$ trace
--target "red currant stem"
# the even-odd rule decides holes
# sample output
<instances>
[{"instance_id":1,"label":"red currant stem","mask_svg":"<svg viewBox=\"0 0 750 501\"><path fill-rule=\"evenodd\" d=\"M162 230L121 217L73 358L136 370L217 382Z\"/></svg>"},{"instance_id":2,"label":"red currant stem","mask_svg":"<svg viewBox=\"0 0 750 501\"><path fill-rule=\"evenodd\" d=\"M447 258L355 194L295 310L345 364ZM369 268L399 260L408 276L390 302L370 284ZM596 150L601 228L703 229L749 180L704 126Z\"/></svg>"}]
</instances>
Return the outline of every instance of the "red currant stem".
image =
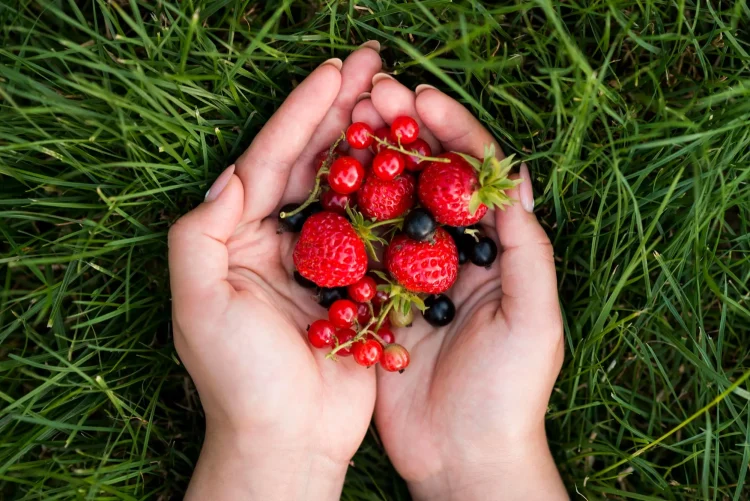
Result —
<instances>
[{"instance_id":1,"label":"red currant stem","mask_svg":"<svg viewBox=\"0 0 750 501\"><path fill-rule=\"evenodd\" d=\"M379 316L375 331L378 331L381 327L387 315L393 306L394 304L394 300L390 300L386 306L387 307L383 308Z\"/></svg>"},{"instance_id":2,"label":"red currant stem","mask_svg":"<svg viewBox=\"0 0 750 501\"><path fill-rule=\"evenodd\" d=\"M320 177L323 173L327 173L327 169L321 168L315 180L315 184L308 197L301 205L292 211L288 212L281 212L278 216L282 219L293 216L301 212L314 202L318 200L320 194L321 188L321 177Z\"/></svg>"},{"instance_id":3,"label":"red currant stem","mask_svg":"<svg viewBox=\"0 0 750 501\"><path fill-rule=\"evenodd\" d=\"M406 150L403 146L400 146L400 137L399 140L399 146L395 146L391 143L385 140L381 139L371 133L370 135L375 141L389 149L400 152L405 155L412 156L420 160L425 161L430 161L444 163L449 163L450 159L447 158L423 156L413 151Z\"/></svg>"},{"instance_id":4,"label":"red currant stem","mask_svg":"<svg viewBox=\"0 0 750 501\"><path fill-rule=\"evenodd\" d=\"M361 329L355 337L345 343L337 345L325 358L335 358L335 354L339 351L347 348L359 341L368 333L374 337L379 342L383 345L387 345L382 338L377 335L377 332L382 325L389 311L392 307L394 302L390 301L382 310L377 320L376 328L372 331L370 328L376 321L375 319L371 319L365 327Z\"/></svg>"},{"instance_id":5,"label":"red currant stem","mask_svg":"<svg viewBox=\"0 0 750 501\"><path fill-rule=\"evenodd\" d=\"M388 346L389 343L387 343L375 332L371 332L370 335L372 335L383 347Z\"/></svg>"}]
</instances>

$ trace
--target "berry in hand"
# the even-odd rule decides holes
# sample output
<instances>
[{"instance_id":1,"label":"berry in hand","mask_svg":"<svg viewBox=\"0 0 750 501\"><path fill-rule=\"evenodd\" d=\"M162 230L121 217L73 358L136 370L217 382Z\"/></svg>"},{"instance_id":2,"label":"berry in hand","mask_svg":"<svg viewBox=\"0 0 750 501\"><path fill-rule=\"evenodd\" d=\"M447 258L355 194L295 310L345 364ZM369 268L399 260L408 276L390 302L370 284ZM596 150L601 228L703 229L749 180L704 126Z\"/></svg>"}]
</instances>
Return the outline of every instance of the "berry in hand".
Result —
<instances>
[{"instance_id":1,"label":"berry in hand","mask_svg":"<svg viewBox=\"0 0 750 501\"><path fill-rule=\"evenodd\" d=\"M357 363L365 367L369 367L377 363L380 359L383 353L383 349L380 343L373 339L365 339L367 340L355 342L352 346L351 351L354 358Z\"/></svg>"},{"instance_id":2,"label":"berry in hand","mask_svg":"<svg viewBox=\"0 0 750 501\"><path fill-rule=\"evenodd\" d=\"M385 181L373 175L369 174L363 185L357 193L357 204L360 211L366 218L381 221L392 219L402 215L412 207L415 201L416 182L411 175L401 175L390 181Z\"/></svg>"},{"instance_id":3,"label":"berry in hand","mask_svg":"<svg viewBox=\"0 0 750 501\"><path fill-rule=\"evenodd\" d=\"M455 306L448 296L441 294L429 296L425 301L426 310L423 314L423 316L428 323L436 327L441 327L450 323L455 316Z\"/></svg>"},{"instance_id":4,"label":"berry in hand","mask_svg":"<svg viewBox=\"0 0 750 501\"><path fill-rule=\"evenodd\" d=\"M372 317L372 313L368 304L364 303L357 303L357 322L360 327L365 326L369 322Z\"/></svg>"},{"instance_id":5,"label":"berry in hand","mask_svg":"<svg viewBox=\"0 0 750 501\"><path fill-rule=\"evenodd\" d=\"M389 292L382 290L378 290L375 295L375 296L372 300L373 305L378 308L388 301L390 297Z\"/></svg>"},{"instance_id":6,"label":"berry in hand","mask_svg":"<svg viewBox=\"0 0 750 501\"><path fill-rule=\"evenodd\" d=\"M374 131L374 137L383 141L387 141L387 143L395 146L395 142L390 133L390 128L386 127L382 127ZM376 154L383 150L387 149L386 146L375 140L371 146Z\"/></svg>"},{"instance_id":7,"label":"berry in hand","mask_svg":"<svg viewBox=\"0 0 750 501\"><path fill-rule=\"evenodd\" d=\"M329 189L322 194L320 200L323 209L343 215L345 215L347 206L353 206L353 202L352 195L346 195L338 193L331 189Z\"/></svg>"},{"instance_id":8,"label":"berry in hand","mask_svg":"<svg viewBox=\"0 0 750 501\"><path fill-rule=\"evenodd\" d=\"M403 372L408 366L410 362L410 356L408 351L402 345L396 344L390 344L384 348L380 363L382 368L389 372Z\"/></svg>"},{"instance_id":9,"label":"berry in hand","mask_svg":"<svg viewBox=\"0 0 750 501\"><path fill-rule=\"evenodd\" d=\"M313 322L308 328L307 334L310 344L316 348L324 348L333 346L334 342L334 337L336 333L334 325L329 321L320 319Z\"/></svg>"},{"instance_id":10,"label":"berry in hand","mask_svg":"<svg viewBox=\"0 0 750 501\"><path fill-rule=\"evenodd\" d=\"M346 287L335 287L333 288L321 288L318 295L318 303L323 307L327 309L336 301L340 299L345 299L347 295Z\"/></svg>"},{"instance_id":11,"label":"berry in hand","mask_svg":"<svg viewBox=\"0 0 750 501\"><path fill-rule=\"evenodd\" d=\"M304 288L313 288L317 287L315 283L309 280L302 276L299 272L295 270L293 274L294 279L298 284Z\"/></svg>"},{"instance_id":12,"label":"berry in hand","mask_svg":"<svg viewBox=\"0 0 750 501\"><path fill-rule=\"evenodd\" d=\"M355 301L362 303L366 303L373 299L377 291L377 285L375 281L372 277L366 275L358 281L348 286L348 293L350 298Z\"/></svg>"},{"instance_id":13,"label":"berry in hand","mask_svg":"<svg viewBox=\"0 0 750 501\"><path fill-rule=\"evenodd\" d=\"M336 287L349 285L359 280L366 273L368 260L364 244L347 219L341 215L330 212L322 212L310 216L304 225L298 241L294 249L293 256L295 266L302 276L312 281L320 287Z\"/></svg>"},{"instance_id":14,"label":"berry in hand","mask_svg":"<svg viewBox=\"0 0 750 501\"><path fill-rule=\"evenodd\" d=\"M414 240L403 234L395 236L385 251L385 264L387 269L400 285L413 292L434 294L446 291L456 281L458 270L458 255L455 243L450 235L441 228L437 228L432 242L421 242Z\"/></svg>"},{"instance_id":15,"label":"berry in hand","mask_svg":"<svg viewBox=\"0 0 750 501\"><path fill-rule=\"evenodd\" d=\"M335 334L337 340L339 346L350 341L356 337L356 333L351 329L345 328L343 329L338 329ZM343 348L336 352L337 355L346 356L351 356L351 347Z\"/></svg>"},{"instance_id":16,"label":"berry in hand","mask_svg":"<svg viewBox=\"0 0 750 501\"><path fill-rule=\"evenodd\" d=\"M353 193L358 190L364 180L365 174L364 168L359 161L352 157L348 156L342 156L334 161L330 168L328 179L329 184L331 188L338 193L345 195Z\"/></svg>"},{"instance_id":17,"label":"berry in hand","mask_svg":"<svg viewBox=\"0 0 750 501\"><path fill-rule=\"evenodd\" d=\"M385 181L393 180L395 178L405 170L405 157L399 152L388 149L384 149L375 156L372 162L372 171L375 176Z\"/></svg>"},{"instance_id":18,"label":"berry in hand","mask_svg":"<svg viewBox=\"0 0 750 501\"><path fill-rule=\"evenodd\" d=\"M470 257L471 260L475 265L489 268L496 259L498 252L497 246L491 238L485 236L481 238L476 242L474 243Z\"/></svg>"},{"instance_id":19,"label":"berry in hand","mask_svg":"<svg viewBox=\"0 0 750 501\"><path fill-rule=\"evenodd\" d=\"M437 223L430 213L426 209L420 208L415 208L405 217L403 229L405 234L410 238L414 240L421 241L431 240L437 228Z\"/></svg>"},{"instance_id":20,"label":"berry in hand","mask_svg":"<svg viewBox=\"0 0 750 501\"><path fill-rule=\"evenodd\" d=\"M432 151L429 145L425 140L419 138L407 146L406 149L424 157L429 157L432 155ZM429 162L412 155L405 155L405 169L414 172L421 171Z\"/></svg>"},{"instance_id":21,"label":"berry in hand","mask_svg":"<svg viewBox=\"0 0 750 501\"><path fill-rule=\"evenodd\" d=\"M339 299L330 306L328 312L329 321L335 326L339 328L348 328L353 325L357 317L357 305L349 299Z\"/></svg>"},{"instance_id":22,"label":"berry in hand","mask_svg":"<svg viewBox=\"0 0 750 501\"><path fill-rule=\"evenodd\" d=\"M395 338L394 334L391 329L385 327L381 327L377 332L377 334L381 339L386 346L395 342Z\"/></svg>"},{"instance_id":23,"label":"berry in hand","mask_svg":"<svg viewBox=\"0 0 750 501\"><path fill-rule=\"evenodd\" d=\"M411 308L405 313L399 309L392 309L389 313L388 317L390 321L394 327L409 327L413 324L414 314Z\"/></svg>"},{"instance_id":24,"label":"berry in hand","mask_svg":"<svg viewBox=\"0 0 750 501\"><path fill-rule=\"evenodd\" d=\"M348 127L345 134L346 140L351 147L355 149L364 149L369 147L373 142L373 129L367 124L363 122L355 122Z\"/></svg>"},{"instance_id":25,"label":"berry in hand","mask_svg":"<svg viewBox=\"0 0 750 501\"><path fill-rule=\"evenodd\" d=\"M390 130L391 136L402 144L405 145L413 143L418 138L419 130L419 126L414 118L407 116L399 116L392 122Z\"/></svg>"}]
</instances>

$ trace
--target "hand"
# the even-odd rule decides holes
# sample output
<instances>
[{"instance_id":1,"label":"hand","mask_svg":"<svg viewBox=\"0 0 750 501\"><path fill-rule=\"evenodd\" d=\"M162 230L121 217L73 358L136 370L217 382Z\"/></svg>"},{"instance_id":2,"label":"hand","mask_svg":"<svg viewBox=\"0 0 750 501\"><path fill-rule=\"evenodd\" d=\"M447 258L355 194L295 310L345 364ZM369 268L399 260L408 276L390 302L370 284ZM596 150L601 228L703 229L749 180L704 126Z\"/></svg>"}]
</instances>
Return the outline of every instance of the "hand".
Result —
<instances>
[{"instance_id":1,"label":"hand","mask_svg":"<svg viewBox=\"0 0 750 501\"><path fill-rule=\"evenodd\" d=\"M191 499L338 499L348 463L364 437L372 415L375 397L375 373L358 367L351 359L332 364L321 350L311 351L307 343L306 326L326 312L311 299L311 292L300 287L292 279L293 234L277 235L277 219L268 217L284 203L303 200L314 181L313 156L330 145L348 125L357 97L370 89L372 76L381 68L377 42L371 42L342 61L330 60L311 73L292 93L257 136L247 151L219 177L207 194L206 202L179 220L169 232L169 250L175 346L195 383L206 415L206 440L186 498Z\"/></svg>"},{"instance_id":2,"label":"hand","mask_svg":"<svg viewBox=\"0 0 750 501\"><path fill-rule=\"evenodd\" d=\"M544 418L551 391L564 357L562 331L552 245L533 214L533 197L527 168L521 167L522 184L510 195L519 202L504 211L491 211L483 221L485 233L499 241L503 252L490 270L469 265L463 267L458 280L449 293L457 308L456 319L447 327L435 329L419 317L411 329L400 329L396 339L411 352L411 365L402 375L379 372L375 418L382 441L396 469L405 478L415 499L504 499L543 500L568 499L545 441ZM386 75L378 74L369 100L360 101L353 111L353 121L365 121L377 128L403 114L417 118L424 138L435 151L454 150L482 157L486 145L497 143L467 110L448 96L428 86L419 86L417 95Z\"/></svg>"}]
</instances>

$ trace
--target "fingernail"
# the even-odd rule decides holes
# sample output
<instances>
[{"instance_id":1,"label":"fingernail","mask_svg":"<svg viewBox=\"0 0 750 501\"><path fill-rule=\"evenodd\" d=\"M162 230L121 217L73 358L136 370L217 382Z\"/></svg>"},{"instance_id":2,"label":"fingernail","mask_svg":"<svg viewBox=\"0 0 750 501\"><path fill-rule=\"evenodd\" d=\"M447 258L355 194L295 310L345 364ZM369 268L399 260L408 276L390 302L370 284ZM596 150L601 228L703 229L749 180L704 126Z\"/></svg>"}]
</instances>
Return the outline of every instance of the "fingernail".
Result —
<instances>
[{"instance_id":1,"label":"fingernail","mask_svg":"<svg viewBox=\"0 0 750 501\"><path fill-rule=\"evenodd\" d=\"M519 172L520 176L523 180L519 187L521 206L529 213L534 213L534 203L533 189L529 170L526 164L522 162Z\"/></svg>"},{"instance_id":2,"label":"fingernail","mask_svg":"<svg viewBox=\"0 0 750 501\"><path fill-rule=\"evenodd\" d=\"M381 48L381 47L380 43L376 40L369 40L364 43L360 45L360 48L369 48L379 53Z\"/></svg>"},{"instance_id":3,"label":"fingernail","mask_svg":"<svg viewBox=\"0 0 750 501\"><path fill-rule=\"evenodd\" d=\"M369 92L362 92L356 99L356 103L360 102L360 101L371 97L371 93Z\"/></svg>"},{"instance_id":4,"label":"fingernail","mask_svg":"<svg viewBox=\"0 0 750 501\"><path fill-rule=\"evenodd\" d=\"M392 76L386 73L378 73L373 76L372 81L372 85L374 86L379 82L385 80L396 80Z\"/></svg>"},{"instance_id":5,"label":"fingernail","mask_svg":"<svg viewBox=\"0 0 750 501\"><path fill-rule=\"evenodd\" d=\"M224 171L215 181L207 192L206 191L205 200L207 202L211 202L216 200L227 185L231 179L234 173L235 169L235 165L233 164Z\"/></svg>"},{"instance_id":6,"label":"fingernail","mask_svg":"<svg viewBox=\"0 0 750 501\"><path fill-rule=\"evenodd\" d=\"M429 89L438 90L434 86L427 84L419 84L415 89L415 94L418 95L422 92Z\"/></svg>"},{"instance_id":7,"label":"fingernail","mask_svg":"<svg viewBox=\"0 0 750 501\"><path fill-rule=\"evenodd\" d=\"M320 64L321 67L325 65L331 65L335 67L339 70L341 70L343 65L343 63L341 59L337 58L332 58L327 60Z\"/></svg>"}]
</instances>

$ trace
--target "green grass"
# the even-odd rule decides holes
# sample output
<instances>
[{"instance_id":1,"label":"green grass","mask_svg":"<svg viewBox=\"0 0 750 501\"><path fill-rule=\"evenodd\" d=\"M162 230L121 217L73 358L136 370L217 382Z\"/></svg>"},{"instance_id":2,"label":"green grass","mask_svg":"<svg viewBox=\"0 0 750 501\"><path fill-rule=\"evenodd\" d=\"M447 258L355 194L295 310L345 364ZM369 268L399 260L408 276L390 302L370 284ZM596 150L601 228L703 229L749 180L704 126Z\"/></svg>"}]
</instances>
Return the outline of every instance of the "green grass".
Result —
<instances>
[{"instance_id":1,"label":"green grass","mask_svg":"<svg viewBox=\"0 0 750 501\"><path fill-rule=\"evenodd\" d=\"M200 450L203 421L197 395L171 344L165 237L170 224L200 201L213 178L242 151L296 83L325 58L342 55L369 37L382 42L385 66L410 86L425 81L440 86L470 107L501 142L506 152L524 155L533 171L539 216L555 245L566 336L566 361L549 405L548 426L552 449L574 499L655 499L750 500L750 385L742 379L750 370L750 10L747 0L473 1L334 1L168 0L1 0L0 7L0 281L0 499L179 499ZM354 459L342 497L348 500L409 499L373 433Z\"/></svg>"}]
</instances>

